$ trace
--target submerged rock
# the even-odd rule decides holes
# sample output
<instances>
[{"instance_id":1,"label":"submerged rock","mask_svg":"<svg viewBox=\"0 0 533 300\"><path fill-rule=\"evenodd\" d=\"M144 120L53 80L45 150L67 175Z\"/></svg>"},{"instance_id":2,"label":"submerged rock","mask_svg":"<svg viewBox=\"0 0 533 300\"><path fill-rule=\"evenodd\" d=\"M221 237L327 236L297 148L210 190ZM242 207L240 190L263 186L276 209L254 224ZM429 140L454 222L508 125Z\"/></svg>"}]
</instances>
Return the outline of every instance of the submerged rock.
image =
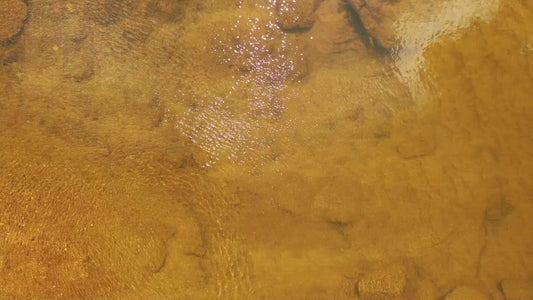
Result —
<instances>
[{"instance_id":1,"label":"submerged rock","mask_svg":"<svg viewBox=\"0 0 533 300\"><path fill-rule=\"evenodd\" d=\"M133 0L115 1L113 0L85 0L85 6L83 10L85 14L90 21L95 23L99 25L106 26L115 23L119 20L127 17L132 15L138 5L138 1Z\"/></svg>"},{"instance_id":2,"label":"submerged rock","mask_svg":"<svg viewBox=\"0 0 533 300\"><path fill-rule=\"evenodd\" d=\"M438 136L436 130L436 125L430 122L415 122L417 123L406 124L406 127L402 127L394 136L398 138L395 142L396 150L399 156L404 159L411 159L424 157L432 155L435 153L438 147Z\"/></svg>"},{"instance_id":3,"label":"submerged rock","mask_svg":"<svg viewBox=\"0 0 533 300\"><path fill-rule=\"evenodd\" d=\"M2 47L2 49L0 49L0 64L8 64L16 62L22 57L23 50L23 46L19 44L14 44L7 47Z\"/></svg>"},{"instance_id":4,"label":"submerged rock","mask_svg":"<svg viewBox=\"0 0 533 300\"><path fill-rule=\"evenodd\" d=\"M298 1L282 0L277 3L277 20L280 26L284 30L289 30L308 29L312 27L314 23L315 19L315 11L321 1L319 0L304 0Z\"/></svg>"},{"instance_id":5,"label":"submerged rock","mask_svg":"<svg viewBox=\"0 0 533 300\"><path fill-rule=\"evenodd\" d=\"M401 142L397 145L397 151L401 157L405 159L409 159L427 156L431 154L435 151L436 147L435 143L433 141L422 138L414 138L412 139L408 139Z\"/></svg>"},{"instance_id":6,"label":"submerged rock","mask_svg":"<svg viewBox=\"0 0 533 300\"><path fill-rule=\"evenodd\" d=\"M8 40L20 32L23 26L23 24L27 16L27 7L25 3L21 0L3 0L0 6L0 41Z\"/></svg>"},{"instance_id":7,"label":"submerged rock","mask_svg":"<svg viewBox=\"0 0 533 300\"><path fill-rule=\"evenodd\" d=\"M427 1L421 0L344 0L352 9L354 24L363 36L378 50L388 50L394 53L400 48L413 47L412 51L418 47L422 48L434 41L439 37L454 32L459 28L467 28L475 19L489 19L498 11L501 0L475 0L466 2L459 0L439 1L431 0Z\"/></svg>"},{"instance_id":8,"label":"submerged rock","mask_svg":"<svg viewBox=\"0 0 533 300\"><path fill-rule=\"evenodd\" d=\"M70 79L76 82L82 82L86 81L91 80L94 75L94 61L90 58L83 56L78 53L74 53L74 54L67 56L64 63L63 74L65 78Z\"/></svg>"},{"instance_id":9,"label":"submerged rock","mask_svg":"<svg viewBox=\"0 0 533 300\"><path fill-rule=\"evenodd\" d=\"M357 287L358 292L362 299L395 299L403 294L407 284L406 270L401 264L396 264L391 266L375 270L367 275L358 282Z\"/></svg>"},{"instance_id":10,"label":"submerged rock","mask_svg":"<svg viewBox=\"0 0 533 300\"><path fill-rule=\"evenodd\" d=\"M472 287L468 286L461 286L457 287L450 293L443 299L445 300L491 300L492 298L484 293Z\"/></svg>"},{"instance_id":11,"label":"submerged rock","mask_svg":"<svg viewBox=\"0 0 533 300\"><path fill-rule=\"evenodd\" d=\"M348 0L348 2L356 12L362 23L365 31L369 34L373 41L379 43L379 46L389 49L393 47L396 41L396 36L394 28L394 24L409 5L409 1L401 0Z\"/></svg>"},{"instance_id":12,"label":"submerged rock","mask_svg":"<svg viewBox=\"0 0 533 300\"><path fill-rule=\"evenodd\" d=\"M520 300L533 299L533 280L517 279L515 280L511 279L503 280L500 284L500 288L504 294L506 300Z\"/></svg>"},{"instance_id":13,"label":"submerged rock","mask_svg":"<svg viewBox=\"0 0 533 300\"><path fill-rule=\"evenodd\" d=\"M155 18L162 20L166 22L175 22L179 21L183 18L185 11L187 5L189 1L185 0L175 0L171 1L165 0L147 0L145 4L146 7L145 10L147 16Z\"/></svg>"},{"instance_id":14,"label":"submerged rock","mask_svg":"<svg viewBox=\"0 0 533 300\"><path fill-rule=\"evenodd\" d=\"M500 197L496 199L489 199L489 203L485 211L485 221L495 223L502 221L506 217L513 211L513 207L505 197Z\"/></svg>"}]
</instances>

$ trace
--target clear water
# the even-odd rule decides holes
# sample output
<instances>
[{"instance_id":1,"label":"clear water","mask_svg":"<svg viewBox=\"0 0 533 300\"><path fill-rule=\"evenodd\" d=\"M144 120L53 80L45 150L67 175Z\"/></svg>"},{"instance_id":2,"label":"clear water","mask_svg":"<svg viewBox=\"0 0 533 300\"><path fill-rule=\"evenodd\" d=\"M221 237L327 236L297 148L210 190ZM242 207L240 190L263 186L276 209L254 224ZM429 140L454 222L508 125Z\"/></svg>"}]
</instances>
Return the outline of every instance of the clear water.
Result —
<instances>
[{"instance_id":1,"label":"clear water","mask_svg":"<svg viewBox=\"0 0 533 300\"><path fill-rule=\"evenodd\" d=\"M36 0L27 2L28 14L21 32L0 44L0 299L443 299L531 299L533 270L533 4L526 0L368 1L381 24L373 27L355 1L312 1L82 0L62 1ZM388 34L394 36L391 46L379 39ZM14 0L5 0L7 12Z\"/></svg>"}]
</instances>

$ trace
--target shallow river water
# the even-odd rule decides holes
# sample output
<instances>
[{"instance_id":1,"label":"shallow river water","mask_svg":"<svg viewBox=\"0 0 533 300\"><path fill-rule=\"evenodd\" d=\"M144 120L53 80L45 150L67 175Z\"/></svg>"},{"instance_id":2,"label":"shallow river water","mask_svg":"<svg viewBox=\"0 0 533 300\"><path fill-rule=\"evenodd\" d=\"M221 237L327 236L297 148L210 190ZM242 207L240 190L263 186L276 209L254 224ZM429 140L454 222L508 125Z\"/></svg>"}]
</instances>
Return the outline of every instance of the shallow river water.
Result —
<instances>
[{"instance_id":1,"label":"shallow river water","mask_svg":"<svg viewBox=\"0 0 533 300\"><path fill-rule=\"evenodd\" d=\"M529 0L137 0L1 0L0 5L0 299L70 299L373 300L533 300L533 2Z\"/></svg>"}]
</instances>

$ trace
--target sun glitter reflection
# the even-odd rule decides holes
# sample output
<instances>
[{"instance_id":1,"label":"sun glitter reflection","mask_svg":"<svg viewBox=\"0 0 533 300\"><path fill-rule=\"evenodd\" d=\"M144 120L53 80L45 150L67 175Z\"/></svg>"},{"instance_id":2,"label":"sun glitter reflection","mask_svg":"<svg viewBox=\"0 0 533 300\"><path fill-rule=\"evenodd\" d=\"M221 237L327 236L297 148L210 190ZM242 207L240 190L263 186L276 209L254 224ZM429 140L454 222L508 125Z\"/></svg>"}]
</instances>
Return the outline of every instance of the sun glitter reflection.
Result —
<instances>
[{"instance_id":1,"label":"sun glitter reflection","mask_svg":"<svg viewBox=\"0 0 533 300\"><path fill-rule=\"evenodd\" d=\"M264 17L254 17L239 15L232 27L220 28L220 33L214 36L212 51L223 65L235 70L234 81L232 85L223 96L214 96L209 90L206 97L192 96L195 105L188 110L178 123L177 129L208 154L209 159L203 166L211 167L221 160L227 159L233 163L243 164L251 162L255 165L262 163L264 150L269 147L267 140L275 135L278 130L276 124L285 109L286 98L282 95L289 81L298 79L301 75L300 67L304 61L304 57L298 46L290 41L287 33L283 32L278 23L276 10L280 4L276 1L269 1L264 5L253 5L252 9L259 10ZM234 107L228 99L237 99L238 107ZM244 9L245 4L241 2L238 9Z\"/></svg>"}]
</instances>

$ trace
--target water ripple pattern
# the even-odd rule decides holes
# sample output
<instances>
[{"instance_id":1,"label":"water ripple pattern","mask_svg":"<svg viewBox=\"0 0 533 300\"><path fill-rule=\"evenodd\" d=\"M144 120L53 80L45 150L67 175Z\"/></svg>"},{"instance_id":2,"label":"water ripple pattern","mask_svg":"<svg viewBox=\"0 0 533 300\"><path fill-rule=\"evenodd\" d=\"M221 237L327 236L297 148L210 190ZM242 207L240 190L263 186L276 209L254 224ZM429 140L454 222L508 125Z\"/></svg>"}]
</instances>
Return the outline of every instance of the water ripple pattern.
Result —
<instances>
[{"instance_id":1,"label":"water ripple pattern","mask_svg":"<svg viewBox=\"0 0 533 300\"><path fill-rule=\"evenodd\" d=\"M220 63L236 70L231 87L222 96L207 92L205 97L192 96L195 104L188 110L178 123L177 129L208 154L208 160L203 166L212 167L220 160L225 159L237 164L252 163L256 165L262 163L265 150L268 148L268 140L275 135L277 122L285 109L286 98L282 95L289 81L301 76L297 66L303 61L303 55L289 39L287 33L283 32L276 19L276 10L283 10L284 5L278 1L268 1L265 5L254 4L254 9L260 11L264 17L254 17L239 15L234 25L227 28L221 28L221 34L215 36L211 51L219 57ZM229 99L237 99L238 109L231 105ZM241 2L238 9L244 9L246 5Z\"/></svg>"}]
</instances>

